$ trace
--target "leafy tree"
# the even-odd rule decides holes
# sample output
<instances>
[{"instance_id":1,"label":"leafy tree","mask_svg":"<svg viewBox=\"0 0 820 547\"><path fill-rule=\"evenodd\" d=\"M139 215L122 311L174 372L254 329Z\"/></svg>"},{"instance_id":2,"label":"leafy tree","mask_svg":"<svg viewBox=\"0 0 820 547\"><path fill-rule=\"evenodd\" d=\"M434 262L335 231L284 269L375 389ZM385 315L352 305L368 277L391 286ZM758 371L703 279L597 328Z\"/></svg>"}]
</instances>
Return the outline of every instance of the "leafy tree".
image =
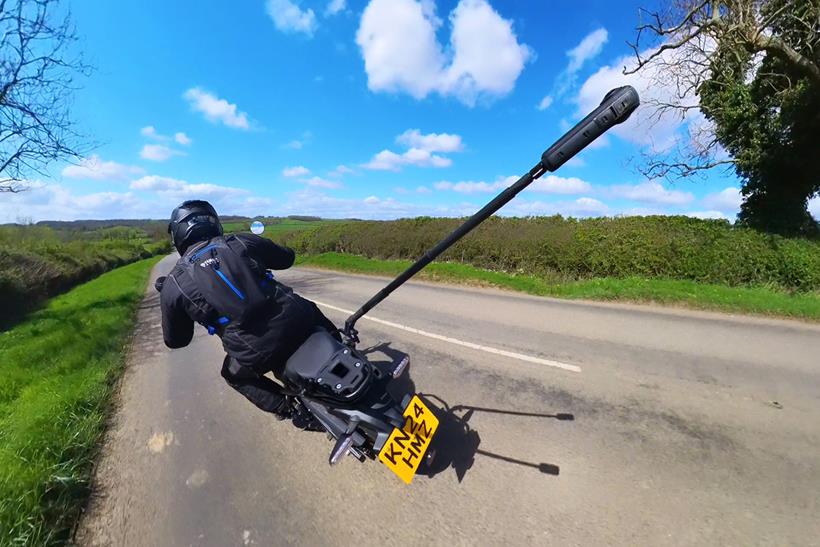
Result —
<instances>
[{"instance_id":1,"label":"leafy tree","mask_svg":"<svg viewBox=\"0 0 820 547\"><path fill-rule=\"evenodd\" d=\"M656 103L659 111L676 111L682 115L696 108L706 117L691 146L653 157L644 170L650 176L686 177L719 166L731 165L742 180L743 204L738 218L741 223L766 231L784 234L818 234L818 224L807 211L807 201L820 191L820 0L679 0L664 12L641 11L650 21L638 27L638 40L633 45L638 64L629 73L639 72L650 73L674 90L673 100ZM691 101L694 94L700 101Z\"/></svg>"},{"instance_id":2,"label":"leafy tree","mask_svg":"<svg viewBox=\"0 0 820 547\"><path fill-rule=\"evenodd\" d=\"M68 15L59 5L58 0L0 0L0 192L17 192L27 189L27 177L44 173L48 164L54 161L79 157L79 143L69 112L71 94L74 89L74 77L87 73L88 67L77 57L73 57L70 48L76 37Z\"/></svg>"}]
</instances>

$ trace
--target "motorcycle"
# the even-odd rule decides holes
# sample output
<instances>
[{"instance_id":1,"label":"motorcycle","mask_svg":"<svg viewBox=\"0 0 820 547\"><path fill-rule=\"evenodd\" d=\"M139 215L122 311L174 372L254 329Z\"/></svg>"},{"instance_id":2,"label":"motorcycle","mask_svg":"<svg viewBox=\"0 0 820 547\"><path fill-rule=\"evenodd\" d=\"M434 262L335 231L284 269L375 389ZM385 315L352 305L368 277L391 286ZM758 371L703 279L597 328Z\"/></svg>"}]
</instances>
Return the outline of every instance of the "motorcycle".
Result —
<instances>
[{"instance_id":1,"label":"motorcycle","mask_svg":"<svg viewBox=\"0 0 820 547\"><path fill-rule=\"evenodd\" d=\"M388 385L399 378L410 362L406 356L397 363L389 365L369 361L357 347L360 340L355 325L359 319L465 235L497 211L531 183L547 172L553 172L613 126L625 122L639 105L638 93L630 85L609 91L599 106L560 138L542 154L540 161L517 181L502 192L377 293L346 320L339 339L323 329L313 333L286 362L283 375L286 393L292 398L295 410L321 426L335 443L329 455L329 465L335 465L347 454L361 461L378 459L406 483L410 483L423 461L431 464L436 455L430 445L440 424L437 417L418 395L408 394L399 402L389 394Z\"/></svg>"}]
</instances>

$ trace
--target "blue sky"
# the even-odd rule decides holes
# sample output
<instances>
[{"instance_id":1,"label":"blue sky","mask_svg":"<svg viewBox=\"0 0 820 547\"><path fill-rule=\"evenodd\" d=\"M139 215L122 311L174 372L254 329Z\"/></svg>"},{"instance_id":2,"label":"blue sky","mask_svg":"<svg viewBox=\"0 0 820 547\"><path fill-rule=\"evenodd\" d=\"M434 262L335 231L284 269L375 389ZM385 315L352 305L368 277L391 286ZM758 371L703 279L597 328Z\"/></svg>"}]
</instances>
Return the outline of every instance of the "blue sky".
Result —
<instances>
[{"instance_id":1,"label":"blue sky","mask_svg":"<svg viewBox=\"0 0 820 547\"><path fill-rule=\"evenodd\" d=\"M33 190L0 201L0 221L90 218L165 218L180 200L199 197L211 200L220 212L253 215L315 214L327 217L389 218L423 215L467 215L537 162L541 152L601 99L607 89L630 82L649 95L666 92L646 80L624 77L619 71L629 58L639 3L592 0L567 3L489 0L250 0L231 4L184 1L113 2L88 0L71 4L85 57L96 69L76 95L73 112L81 132L98 144L79 165L54 165L51 178L36 179ZM724 173L677 184L642 179L632 164L648 148L662 149L687 138L690 122L669 118L652 125L640 114L551 177L546 177L502 210L507 215L555 214L578 216L664 213L733 218L739 203L736 179Z\"/></svg>"}]
</instances>

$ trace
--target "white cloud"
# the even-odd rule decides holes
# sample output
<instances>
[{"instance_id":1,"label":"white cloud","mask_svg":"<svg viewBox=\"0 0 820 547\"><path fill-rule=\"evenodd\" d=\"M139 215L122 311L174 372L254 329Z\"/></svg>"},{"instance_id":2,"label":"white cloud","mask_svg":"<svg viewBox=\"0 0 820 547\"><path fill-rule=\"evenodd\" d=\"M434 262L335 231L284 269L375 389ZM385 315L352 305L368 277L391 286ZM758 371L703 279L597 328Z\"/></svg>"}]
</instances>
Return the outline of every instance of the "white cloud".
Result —
<instances>
[{"instance_id":1,"label":"white cloud","mask_svg":"<svg viewBox=\"0 0 820 547\"><path fill-rule=\"evenodd\" d=\"M170 136L158 133L154 126L146 126L140 129L140 134L145 137L156 141L165 143L172 140ZM180 144L186 146L190 145L193 141L183 132L176 132L173 137L173 140Z\"/></svg>"},{"instance_id":2,"label":"white cloud","mask_svg":"<svg viewBox=\"0 0 820 547\"><path fill-rule=\"evenodd\" d=\"M174 156L185 155L185 153L171 148L161 144L145 144L140 152L140 157L152 161L162 162L167 160Z\"/></svg>"},{"instance_id":3,"label":"white cloud","mask_svg":"<svg viewBox=\"0 0 820 547\"><path fill-rule=\"evenodd\" d=\"M237 105L220 98L198 87L194 87L186 91L183 96L189 103L194 110L202 113L210 121L215 123L220 122L230 127L241 129L250 129L250 124L246 113L239 111Z\"/></svg>"},{"instance_id":4,"label":"white cloud","mask_svg":"<svg viewBox=\"0 0 820 547\"><path fill-rule=\"evenodd\" d=\"M587 181L574 177L567 178L553 175L546 175L532 183L527 189L532 191L555 194L577 194L586 193L591 190L591 185ZM517 176L512 178L517 180Z\"/></svg>"},{"instance_id":5,"label":"white cloud","mask_svg":"<svg viewBox=\"0 0 820 547\"><path fill-rule=\"evenodd\" d=\"M452 205L423 205L400 202L392 198L385 198L373 195L362 198L338 197L328 195L316 189L309 188L290 194L286 202L281 205L277 213L282 215L297 214L315 215L327 218L391 219L424 215L460 217L474 213L478 207L473 204L467 203Z\"/></svg>"},{"instance_id":6,"label":"white cloud","mask_svg":"<svg viewBox=\"0 0 820 547\"><path fill-rule=\"evenodd\" d=\"M334 181L315 176L308 179L302 180L305 184L311 187L323 188L330 189L334 189L341 188L341 183L337 181Z\"/></svg>"},{"instance_id":7,"label":"white cloud","mask_svg":"<svg viewBox=\"0 0 820 547\"><path fill-rule=\"evenodd\" d=\"M333 197L314 189L306 189L290 195L288 200L281 207L282 214L301 214L316 215L326 218L347 218L378 219L395 218L417 216L422 209L418 206L399 202L391 198L379 198L373 195L363 199Z\"/></svg>"},{"instance_id":8,"label":"white cloud","mask_svg":"<svg viewBox=\"0 0 820 547\"><path fill-rule=\"evenodd\" d=\"M186 185L185 181L168 177L164 177L155 175L147 175L131 182L130 188L136 190L163 191L167 191L178 190Z\"/></svg>"},{"instance_id":9,"label":"white cloud","mask_svg":"<svg viewBox=\"0 0 820 547\"><path fill-rule=\"evenodd\" d=\"M650 64L636 74L623 75L624 69L633 69L636 65L636 58L632 54L619 57L609 64L601 67L583 83L575 100L578 105L578 116L582 116L598 106L605 94L613 88L625 85L632 85L640 96L641 104L626 122L612 128L610 132L625 140L657 152L667 152L677 144L687 145L702 131L708 132L708 124L699 109L692 109L685 112L675 109L663 113L658 110L658 106L664 104L691 108L699 103L693 87L687 94L680 91L675 83L675 77L666 67L676 65L675 58L684 57L690 60L697 53L690 48L678 50L667 50L660 55L660 63ZM656 50L640 51L642 58L646 58ZM710 49L707 44L699 44L703 48Z\"/></svg>"},{"instance_id":10,"label":"white cloud","mask_svg":"<svg viewBox=\"0 0 820 547\"><path fill-rule=\"evenodd\" d=\"M599 28L585 36L579 44L574 48L566 52L570 60L568 65L566 71L571 74L577 73L583 66L588 61L596 57L602 51L603 47L608 41L608 31L604 28Z\"/></svg>"},{"instance_id":11,"label":"white cloud","mask_svg":"<svg viewBox=\"0 0 820 547\"><path fill-rule=\"evenodd\" d=\"M28 191L15 194L7 194L0 202L0 222L13 222L23 219L32 221L51 220L102 219L121 218L149 218L152 214L151 207L141 202L131 192L101 192L82 195L73 194L71 189L55 184L44 184L34 182Z\"/></svg>"},{"instance_id":12,"label":"white cloud","mask_svg":"<svg viewBox=\"0 0 820 547\"><path fill-rule=\"evenodd\" d=\"M174 140L179 144L184 146L188 146L192 144L192 140L183 132L177 132L174 136Z\"/></svg>"},{"instance_id":13,"label":"white cloud","mask_svg":"<svg viewBox=\"0 0 820 547\"><path fill-rule=\"evenodd\" d=\"M441 85L444 57L434 32L441 22L434 16L435 5L428 1L426 5L413 0L371 0L362 14L356 38L364 59L369 88L374 91L405 91L419 100Z\"/></svg>"},{"instance_id":14,"label":"white cloud","mask_svg":"<svg viewBox=\"0 0 820 547\"><path fill-rule=\"evenodd\" d=\"M703 219L730 219L725 213L715 210L709 210L707 211L693 211L685 213L686 216Z\"/></svg>"},{"instance_id":15,"label":"white cloud","mask_svg":"<svg viewBox=\"0 0 820 547\"><path fill-rule=\"evenodd\" d=\"M403 195L407 195L414 192L418 194L428 194L433 193L431 189L425 186L418 186L412 191L404 187L397 187L392 190L396 193Z\"/></svg>"},{"instance_id":16,"label":"white cloud","mask_svg":"<svg viewBox=\"0 0 820 547\"><path fill-rule=\"evenodd\" d=\"M305 176L311 173L307 167L301 166L287 167L282 170L282 175L289 178L296 177Z\"/></svg>"},{"instance_id":17,"label":"white cloud","mask_svg":"<svg viewBox=\"0 0 820 547\"><path fill-rule=\"evenodd\" d=\"M34 181L29 191L16 194L7 194L0 202L0 222L52 220L101 219L165 218L175 206L185 199L204 198L212 202L220 213L252 216L269 214L281 201L264 197L251 195L245 190L211 184L191 184L185 181L165 177L147 176L133 182L130 192L98 192L87 194L76 194L77 189L54 184L45 184Z\"/></svg>"},{"instance_id":18,"label":"white cloud","mask_svg":"<svg viewBox=\"0 0 820 547\"><path fill-rule=\"evenodd\" d=\"M484 0L461 0L450 17L452 28L451 47L455 52L452 63L447 70L446 77L447 86L466 104L472 104L480 96L485 93L491 96L502 96L511 92L526 62L533 56L532 52L527 46L519 44L513 31L511 21L504 19Z\"/></svg>"},{"instance_id":19,"label":"white cloud","mask_svg":"<svg viewBox=\"0 0 820 547\"><path fill-rule=\"evenodd\" d=\"M122 180L132 176L142 174L144 171L139 167L120 164L113 161L104 161L97 155L91 155L90 157L80 160L77 165L68 165L62 171L62 176L72 178L98 180Z\"/></svg>"},{"instance_id":20,"label":"white cloud","mask_svg":"<svg viewBox=\"0 0 820 547\"><path fill-rule=\"evenodd\" d=\"M608 205L596 199L588 197L582 197L572 201L551 202L535 201L522 201L514 202L504 208L502 211L507 214L525 216L548 215L560 214L564 216L581 217L591 217L604 216L610 213L610 209Z\"/></svg>"},{"instance_id":21,"label":"white cloud","mask_svg":"<svg viewBox=\"0 0 820 547\"><path fill-rule=\"evenodd\" d=\"M739 189L734 187L728 187L720 192L709 194L702 199L702 204L709 209L726 212L736 213L739 209L742 202L742 196Z\"/></svg>"},{"instance_id":22,"label":"white cloud","mask_svg":"<svg viewBox=\"0 0 820 547\"><path fill-rule=\"evenodd\" d=\"M511 91L526 62L533 56L530 49L518 42L510 21L501 17L486 0L461 0L449 16L451 31L450 45L445 52L435 35L442 22L435 13L435 3L431 0L371 0L363 12L356 38L365 62L369 88L373 91L404 92L420 100L433 92L445 96L453 95L471 107L478 99L504 96Z\"/></svg>"},{"instance_id":23,"label":"white cloud","mask_svg":"<svg viewBox=\"0 0 820 547\"><path fill-rule=\"evenodd\" d=\"M281 146L286 149L300 150L311 140L312 136L312 131L304 131L300 139L295 139Z\"/></svg>"},{"instance_id":24,"label":"white cloud","mask_svg":"<svg viewBox=\"0 0 820 547\"><path fill-rule=\"evenodd\" d=\"M146 126L140 129L141 135L148 138L160 141L167 141L170 139L168 136L160 134L157 132L154 126Z\"/></svg>"},{"instance_id":25,"label":"white cloud","mask_svg":"<svg viewBox=\"0 0 820 547\"><path fill-rule=\"evenodd\" d=\"M539 103L536 108L542 111L547 109L552 105L554 100L552 96L550 95L546 95Z\"/></svg>"},{"instance_id":26,"label":"white cloud","mask_svg":"<svg viewBox=\"0 0 820 547\"><path fill-rule=\"evenodd\" d=\"M415 148L430 152L457 152L463 150L463 145L461 137L455 134L438 133L423 134L417 129L409 129L395 139L399 144L403 144L411 148Z\"/></svg>"},{"instance_id":27,"label":"white cloud","mask_svg":"<svg viewBox=\"0 0 820 547\"><path fill-rule=\"evenodd\" d=\"M325 15L330 16L335 15L347 8L346 0L331 0L328 4L325 10Z\"/></svg>"},{"instance_id":28,"label":"white cloud","mask_svg":"<svg viewBox=\"0 0 820 547\"><path fill-rule=\"evenodd\" d=\"M636 185L614 185L607 188L608 193L614 196L640 202L668 205L684 205L690 203L694 200L694 195L688 192L684 192L676 190L669 190L659 183L655 181L647 181Z\"/></svg>"},{"instance_id":29,"label":"white cloud","mask_svg":"<svg viewBox=\"0 0 820 547\"><path fill-rule=\"evenodd\" d=\"M808 201L808 209L815 219L815 220L820 221L820 195L817 195Z\"/></svg>"},{"instance_id":30,"label":"white cloud","mask_svg":"<svg viewBox=\"0 0 820 547\"><path fill-rule=\"evenodd\" d=\"M243 196L249 194L248 190L208 183L191 183L179 179L154 175L148 175L131 182L130 189L135 190L156 192L165 196L177 199L224 198Z\"/></svg>"},{"instance_id":31,"label":"white cloud","mask_svg":"<svg viewBox=\"0 0 820 547\"><path fill-rule=\"evenodd\" d=\"M337 177L341 176L354 173L355 171L345 165L339 165L328 174L331 176Z\"/></svg>"},{"instance_id":32,"label":"white cloud","mask_svg":"<svg viewBox=\"0 0 820 547\"><path fill-rule=\"evenodd\" d=\"M496 192L505 188L517 180L517 177L500 177L494 182L490 183L483 181L461 181L457 182L443 181L437 182L433 184L434 188L438 190L449 191L468 194L477 193L483 193Z\"/></svg>"},{"instance_id":33,"label":"white cloud","mask_svg":"<svg viewBox=\"0 0 820 547\"><path fill-rule=\"evenodd\" d=\"M367 163L362 165L363 168L371 170L380 170L399 171L403 166L432 167L440 168L449 167L452 163L451 159L431 153L427 151L415 148L411 149L401 154L398 154L389 150L384 150L378 153Z\"/></svg>"},{"instance_id":34,"label":"white cloud","mask_svg":"<svg viewBox=\"0 0 820 547\"><path fill-rule=\"evenodd\" d=\"M317 27L316 18L312 9L307 9L303 10L299 7L298 3L291 0L267 0L266 5L266 11L273 21L278 30L288 33L302 33L308 36L312 36Z\"/></svg>"},{"instance_id":35,"label":"white cloud","mask_svg":"<svg viewBox=\"0 0 820 547\"><path fill-rule=\"evenodd\" d=\"M596 199L587 197L577 198L574 203L575 211L583 213L589 213L590 215L603 214L607 212L609 208L606 204Z\"/></svg>"},{"instance_id":36,"label":"white cloud","mask_svg":"<svg viewBox=\"0 0 820 547\"><path fill-rule=\"evenodd\" d=\"M410 147L404 153L397 153L390 150L383 150L375 155L370 161L362 165L364 169L398 171L404 166L430 167L443 168L452 165L452 159L435 153L457 152L463 150L463 142L459 135L443 133L422 134L418 129L410 129L396 137L396 142Z\"/></svg>"},{"instance_id":37,"label":"white cloud","mask_svg":"<svg viewBox=\"0 0 820 547\"><path fill-rule=\"evenodd\" d=\"M526 190L542 193L557 194L580 194L591 191L591 186L588 182L574 177L566 178L553 175L547 175L529 185ZM501 191L516 182L520 178L517 176L498 177L493 183L481 181L463 181L459 182L441 181L433 185L437 190L452 191L460 193L485 193Z\"/></svg>"},{"instance_id":38,"label":"white cloud","mask_svg":"<svg viewBox=\"0 0 820 547\"><path fill-rule=\"evenodd\" d=\"M657 207L650 207L640 206L638 207L630 207L624 210L622 210L615 216L647 216L670 215L669 211L665 209Z\"/></svg>"},{"instance_id":39,"label":"white cloud","mask_svg":"<svg viewBox=\"0 0 820 547\"><path fill-rule=\"evenodd\" d=\"M578 73L586 63L599 55L608 40L608 31L604 28L598 28L585 36L575 47L565 52L569 60L567 66L561 71L555 79L551 93L545 96L537 106L537 110L544 110L550 107L556 98L560 98L566 94L568 90L575 86Z\"/></svg>"}]
</instances>

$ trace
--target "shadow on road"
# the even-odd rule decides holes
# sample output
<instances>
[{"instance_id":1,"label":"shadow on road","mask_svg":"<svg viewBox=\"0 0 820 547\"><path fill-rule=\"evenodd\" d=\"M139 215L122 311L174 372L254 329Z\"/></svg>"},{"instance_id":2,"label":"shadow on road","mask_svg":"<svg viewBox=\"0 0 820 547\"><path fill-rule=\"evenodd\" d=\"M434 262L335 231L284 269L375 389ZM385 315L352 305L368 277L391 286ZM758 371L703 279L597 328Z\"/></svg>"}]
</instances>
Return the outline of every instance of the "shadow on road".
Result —
<instances>
[{"instance_id":1,"label":"shadow on road","mask_svg":"<svg viewBox=\"0 0 820 547\"><path fill-rule=\"evenodd\" d=\"M277 281L284 284L300 294L307 294L314 293L331 285L334 281L331 275L303 275L295 279L288 279L284 282L278 278ZM275 271L273 275L277 275Z\"/></svg>"},{"instance_id":2,"label":"shadow on road","mask_svg":"<svg viewBox=\"0 0 820 547\"><path fill-rule=\"evenodd\" d=\"M553 419L561 421L574 421L574 415L569 413L539 413L500 409L467 405L450 405L440 397L433 394L417 392L408 367L401 376L389 384L387 389L395 399L401 401L405 395L418 394L439 420L439 427L429 449L436 451L432 462L422 464L417 473L431 478L451 468L455 471L458 481L462 482L467 472L472 468L476 454L501 461L535 469L544 474L558 476L561 470L558 465L542 462L530 462L513 457L479 449L482 440L478 432L470 426L469 422L476 412L492 413L518 417ZM371 362L396 366L407 354L391 347L389 342L384 342L362 350ZM377 354L382 354L385 358L380 361Z\"/></svg>"}]
</instances>

